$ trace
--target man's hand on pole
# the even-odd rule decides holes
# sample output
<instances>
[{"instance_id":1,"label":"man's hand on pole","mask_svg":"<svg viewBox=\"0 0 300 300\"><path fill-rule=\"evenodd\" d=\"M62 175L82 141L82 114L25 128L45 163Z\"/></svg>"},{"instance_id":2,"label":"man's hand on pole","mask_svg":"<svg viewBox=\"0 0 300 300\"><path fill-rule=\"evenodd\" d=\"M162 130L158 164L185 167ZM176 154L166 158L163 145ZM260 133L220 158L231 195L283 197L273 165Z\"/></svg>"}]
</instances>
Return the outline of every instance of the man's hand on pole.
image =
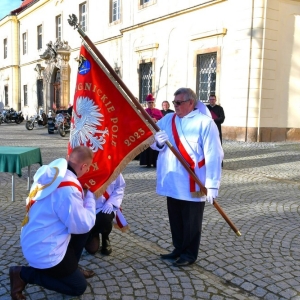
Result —
<instances>
[{"instance_id":1,"label":"man's hand on pole","mask_svg":"<svg viewBox=\"0 0 300 300\"><path fill-rule=\"evenodd\" d=\"M154 134L155 140L158 146L161 147L165 144L168 140L169 139L167 134L166 132L162 130L163 131L159 131Z\"/></svg>"},{"instance_id":2,"label":"man's hand on pole","mask_svg":"<svg viewBox=\"0 0 300 300\"><path fill-rule=\"evenodd\" d=\"M218 197L218 189L208 188L207 190L207 194L206 198L207 202L210 202L208 203L213 204L214 199Z\"/></svg>"}]
</instances>

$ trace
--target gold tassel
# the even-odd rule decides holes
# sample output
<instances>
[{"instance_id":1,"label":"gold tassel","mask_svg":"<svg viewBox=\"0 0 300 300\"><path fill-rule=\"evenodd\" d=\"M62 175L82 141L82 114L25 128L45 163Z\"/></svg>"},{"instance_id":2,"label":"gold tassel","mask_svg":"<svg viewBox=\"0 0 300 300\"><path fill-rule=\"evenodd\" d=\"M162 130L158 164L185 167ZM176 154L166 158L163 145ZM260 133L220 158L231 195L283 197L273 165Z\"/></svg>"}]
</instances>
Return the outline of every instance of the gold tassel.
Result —
<instances>
[{"instance_id":1,"label":"gold tassel","mask_svg":"<svg viewBox=\"0 0 300 300\"><path fill-rule=\"evenodd\" d=\"M36 187L31 191L30 192L28 198L31 199L35 197L37 193L40 189L39 188L37 184Z\"/></svg>"},{"instance_id":2,"label":"gold tassel","mask_svg":"<svg viewBox=\"0 0 300 300\"><path fill-rule=\"evenodd\" d=\"M23 220L21 225L22 227L26 225L28 223L29 219L28 213L27 212Z\"/></svg>"},{"instance_id":3,"label":"gold tassel","mask_svg":"<svg viewBox=\"0 0 300 300\"><path fill-rule=\"evenodd\" d=\"M30 192L28 196L29 201L26 207L26 210L27 212L23 220L21 225L22 227L26 225L29 221L29 211L31 207L35 202L36 201L32 200L37 194L40 191L50 186L56 179L59 173L59 169L56 167L54 167L56 173L54 177L50 183L46 184L43 186L39 187L38 184L37 184L35 188L31 191Z\"/></svg>"}]
</instances>

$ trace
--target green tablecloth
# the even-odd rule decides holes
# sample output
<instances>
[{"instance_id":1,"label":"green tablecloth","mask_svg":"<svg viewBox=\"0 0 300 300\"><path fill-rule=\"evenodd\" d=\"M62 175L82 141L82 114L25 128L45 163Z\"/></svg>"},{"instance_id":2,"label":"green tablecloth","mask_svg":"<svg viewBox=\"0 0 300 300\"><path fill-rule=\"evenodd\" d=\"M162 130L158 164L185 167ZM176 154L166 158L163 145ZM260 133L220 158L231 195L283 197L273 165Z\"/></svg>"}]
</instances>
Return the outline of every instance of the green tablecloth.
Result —
<instances>
[{"instance_id":1,"label":"green tablecloth","mask_svg":"<svg viewBox=\"0 0 300 300\"><path fill-rule=\"evenodd\" d=\"M16 173L20 178L22 175L22 168L33 164L38 162L42 166L42 159L41 155L40 148L25 147L0 147L0 172L5 172Z\"/></svg>"}]
</instances>

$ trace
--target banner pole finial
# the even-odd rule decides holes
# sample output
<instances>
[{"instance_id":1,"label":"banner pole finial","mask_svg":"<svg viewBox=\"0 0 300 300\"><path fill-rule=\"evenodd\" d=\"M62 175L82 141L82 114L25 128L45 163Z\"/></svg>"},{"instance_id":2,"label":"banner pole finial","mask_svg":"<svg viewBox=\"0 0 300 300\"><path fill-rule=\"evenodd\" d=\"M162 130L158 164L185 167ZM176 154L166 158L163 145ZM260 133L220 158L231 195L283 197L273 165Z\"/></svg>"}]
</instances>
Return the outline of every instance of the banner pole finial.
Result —
<instances>
[{"instance_id":1,"label":"banner pole finial","mask_svg":"<svg viewBox=\"0 0 300 300\"><path fill-rule=\"evenodd\" d=\"M70 26L74 27L74 31L76 28L77 30L82 37L85 37L86 35L82 29L81 28L80 24L78 23L78 19L76 15L74 14L73 14L69 15L69 17L68 22Z\"/></svg>"}]
</instances>

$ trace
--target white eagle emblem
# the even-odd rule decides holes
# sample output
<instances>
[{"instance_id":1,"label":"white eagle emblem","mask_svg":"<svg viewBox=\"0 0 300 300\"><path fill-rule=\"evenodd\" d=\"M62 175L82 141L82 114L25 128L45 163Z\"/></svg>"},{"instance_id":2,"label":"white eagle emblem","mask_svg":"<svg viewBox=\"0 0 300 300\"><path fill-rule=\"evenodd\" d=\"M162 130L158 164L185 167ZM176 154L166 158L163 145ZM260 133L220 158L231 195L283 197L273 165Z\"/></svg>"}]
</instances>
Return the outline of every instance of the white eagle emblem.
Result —
<instances>
[{"instance_id":1,"label":"white eagle emblem","mask_svg":"<svg viewBox=\"0 0 300 300\"><path fill-rule=\"evenodd\" d=\"M105 136L109 134L107 127L103 130L97 130L97 126L101 126L101 121L103 121L104 116L100 112L101 108L94 104L93 100L87 97L78 97L76 101L76 109L77 110L73 109L73 113L74 123L71 124L70 140L70 144L71 148L81 145L90 147L93 152L97 152L99 149L104 150L102 145L106 143Z\"/></svg>"}]
</instances>

